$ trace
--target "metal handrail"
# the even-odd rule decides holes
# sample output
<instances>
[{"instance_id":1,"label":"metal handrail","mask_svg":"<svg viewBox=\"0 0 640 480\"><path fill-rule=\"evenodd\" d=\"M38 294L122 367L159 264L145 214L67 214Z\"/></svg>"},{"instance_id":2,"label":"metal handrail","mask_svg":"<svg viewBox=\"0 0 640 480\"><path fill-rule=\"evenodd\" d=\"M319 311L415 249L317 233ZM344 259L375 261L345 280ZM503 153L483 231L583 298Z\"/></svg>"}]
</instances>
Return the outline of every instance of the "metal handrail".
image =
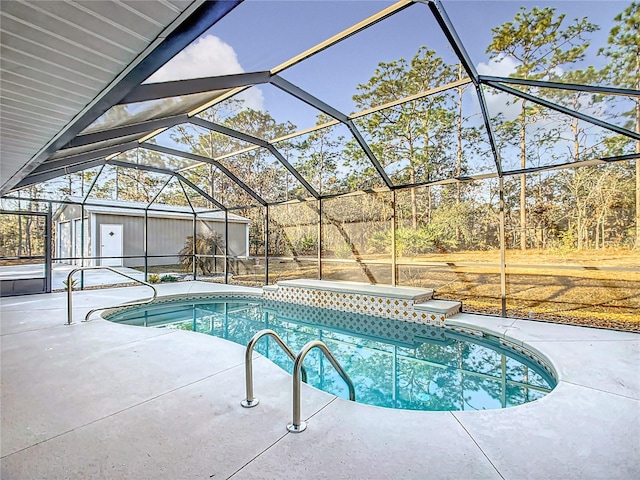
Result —
<instances>
[{"instance_id":1,"label":"metal handrail","mask_svg":"<svg viewBox=\"0 0 640 480\"><path fill-rule=\"evenodd\" d=\"M128 275L108 266L88 266L86 267L79 267L72 270L67 277L67 298L68 318L67 325L72 324L72 295L73 287L71 279L74 274L79 271L92 270L108 270L114 273L116 273L133 281L149 287L153 290L153 295L151 298L136 302L127 303L117 306L119 307L136 306L151 303L157 298L157 289L151 284ZM101 307L90 310L85 317L84 322L88 321L90 316L97 311L108 309L113 307Z\"/></svg>"},{"instance_id":2,"label":"metal handrail","mask_svg":"<svg viewBox=\"0 0 640 480\"><path fill-rule=\"evenodd\" d=\"M292 349L288 346L276 332L270 329L263 329L254 335L247 345L245 352L245 370L246 392L246 396L245 400L241 401L241 405L246 408L250 408L255 406L259 403L258 399L253 396L253 381L252 354L256 344L263 336L271 336L289 357L295 363L296 357ZM302 381L306 383L307 381L307 376L306 371L303 367L302 372ZM297 375L300 376L300 371Z\"/></svg>"},{"instance_id":3,"label":"metal handrail","mask_svg":"<svg viewBox=\"0 0 640 480\"><path fill-rule=\"evenodd\" d=\"M314 348L319 348L325 355L336 370L347 384L349 391L349 399L355 402L355 390L353 382L347 373L328 348L325 343L319 340L313 340L304 345L294 361L293 380L293 422L287 425L287 431L294 433L299 433L305 430L307 426L306 422L301 421L300 395L301 391L300 378L300 374L305 356Z\"/></svg>"}]
</instances>

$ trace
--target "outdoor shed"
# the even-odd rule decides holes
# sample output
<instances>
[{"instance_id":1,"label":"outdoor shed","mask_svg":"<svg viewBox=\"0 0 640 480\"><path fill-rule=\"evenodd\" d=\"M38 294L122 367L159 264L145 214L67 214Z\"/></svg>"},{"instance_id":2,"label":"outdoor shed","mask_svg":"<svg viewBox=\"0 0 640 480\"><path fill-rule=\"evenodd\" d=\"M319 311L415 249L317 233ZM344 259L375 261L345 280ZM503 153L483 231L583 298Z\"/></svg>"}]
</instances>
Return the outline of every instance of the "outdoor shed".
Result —
<instances>
[{"instance_id":1,"label":"outdoor shed","mask_svg":"<svg viewBox=\"0 0 640 480\"><path fill-rule=\"evenodd\" d=\"M58 263L79 264L79 257L96 259L83 264L134 267L144 265L145 250L148 257L148 265L176 265L179 261L178 254L187 244L188 238L194 235L194 219L196 234L213 235L218 234L223 243L225 236L225 213L221 211L198 212L196 217L190 207L178 206L159 206L146 209L147 204L112 200L91 199L90 203L82 205L81 199L67 198L70 203L62 204L53 217L55 237L55 258ZM228 257L246 257L249 250L249 219L228 212Z\"/></svg>"}]
</instances>

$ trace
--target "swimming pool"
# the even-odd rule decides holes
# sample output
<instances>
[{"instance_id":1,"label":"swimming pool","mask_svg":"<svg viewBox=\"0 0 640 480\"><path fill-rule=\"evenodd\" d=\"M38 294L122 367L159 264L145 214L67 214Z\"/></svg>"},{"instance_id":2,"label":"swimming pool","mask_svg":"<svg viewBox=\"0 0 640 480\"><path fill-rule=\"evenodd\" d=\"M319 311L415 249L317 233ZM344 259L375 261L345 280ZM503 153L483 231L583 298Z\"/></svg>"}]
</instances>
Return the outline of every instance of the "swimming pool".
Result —
<instances>
[{"instance_id":1,"label":"swimming pool","mask_svg":"<svg viewBox=\"0 0 640 480\"><path fill-rule=\"evenodd\" d=\"M145 306L107 312L104 317L116 323L148 327L181 329L213 335L245 346L255 333L266 328L274 330L296 352L310 340L323 340L356 384L356 402L390 408L441 411L497 409L520 405L543 397L555 387L556 382L549 368L538 360L520 355L500 344L499 340L491 337L477 338L448 331L443 328L266 300L257 297L219 298L173 300ZM347 398L348 392L346 385L324 356L317 349L310 352L304 362L308 379L308 384L332 394ZM256 350L290 373L294 364L270 337L259 340Z\"/></svg>"}]
</instances>

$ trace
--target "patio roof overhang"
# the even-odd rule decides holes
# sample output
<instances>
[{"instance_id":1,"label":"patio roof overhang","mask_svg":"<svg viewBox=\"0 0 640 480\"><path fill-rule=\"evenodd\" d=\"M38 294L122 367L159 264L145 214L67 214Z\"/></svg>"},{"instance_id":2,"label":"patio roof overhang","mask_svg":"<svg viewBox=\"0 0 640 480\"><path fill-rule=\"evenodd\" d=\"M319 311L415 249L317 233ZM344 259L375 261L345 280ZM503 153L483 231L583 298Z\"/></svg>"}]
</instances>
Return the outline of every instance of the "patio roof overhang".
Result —
<instances>
[{"instance_id":1,"label":"patio roof overhang","mask_svg":"<svg viewBox=\"0 0 640 480\"><path fill-rule=\"evenodd\" d=\"M238 4L240 0L171 0L160 2L37 2L15 1L0 3L2 22L2 85L0 96L2 129L0 139L2 166L0 173L0 196L10 190L111 107L118 103L154 72Z\"/></svg>"}]
</instances>

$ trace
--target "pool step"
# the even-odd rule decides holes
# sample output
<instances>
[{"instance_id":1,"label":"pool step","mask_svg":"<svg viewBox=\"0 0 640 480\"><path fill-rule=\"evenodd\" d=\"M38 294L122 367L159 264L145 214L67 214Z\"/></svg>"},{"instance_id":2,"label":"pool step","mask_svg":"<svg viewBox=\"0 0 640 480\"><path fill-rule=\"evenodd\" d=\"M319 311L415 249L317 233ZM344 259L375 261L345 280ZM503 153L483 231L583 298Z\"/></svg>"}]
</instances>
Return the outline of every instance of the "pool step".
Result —
<instances>
[{"instance_id":1,"label":"pool step","mask_svg":"<svg viewBox=\"0 0 640 480\"><path fill-rule=\"evenodd\" d=\"M446 318L461 312L462 303L458 301L440 300L431 299L431 300L414 305L414 309L417 311L431 312L437 315L442 315Z\"/></svg>"}]
</instances>

